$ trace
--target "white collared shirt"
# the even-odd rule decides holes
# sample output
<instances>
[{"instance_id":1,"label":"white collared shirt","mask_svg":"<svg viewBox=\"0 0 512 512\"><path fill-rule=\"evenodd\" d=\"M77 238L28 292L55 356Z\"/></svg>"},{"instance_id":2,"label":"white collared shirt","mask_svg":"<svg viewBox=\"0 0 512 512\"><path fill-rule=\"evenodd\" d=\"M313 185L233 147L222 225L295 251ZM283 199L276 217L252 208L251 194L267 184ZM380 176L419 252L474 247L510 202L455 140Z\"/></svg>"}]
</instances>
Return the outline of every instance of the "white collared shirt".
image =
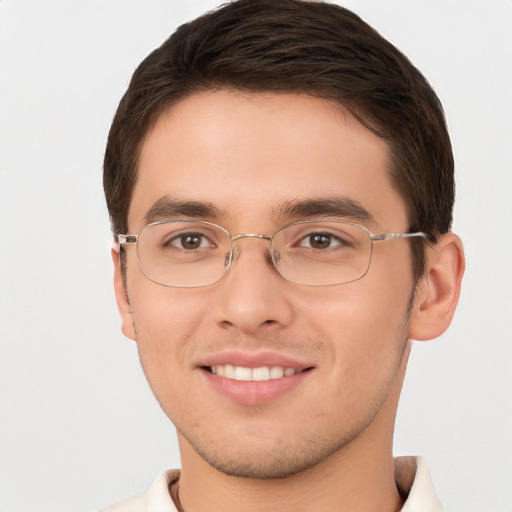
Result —
<instances>
[{"instance_id":1,"label":"white collared shirt","mask_svg":"<svg viewBox=\"0 0 512 512\"><path fill-rule=\"evenodd\" d=\"M443 512L442 507L434 491L429 471L425 461L420 457L399 457L394 459L395 463L395 479L400 492L407 497L401 512ZM169 491L170 484L178 479L180 475L180 470L168 470L161 473L147 492L139 494L133 497L108 507L100 512L178 512Z\"/></svg>"}]
</instances>

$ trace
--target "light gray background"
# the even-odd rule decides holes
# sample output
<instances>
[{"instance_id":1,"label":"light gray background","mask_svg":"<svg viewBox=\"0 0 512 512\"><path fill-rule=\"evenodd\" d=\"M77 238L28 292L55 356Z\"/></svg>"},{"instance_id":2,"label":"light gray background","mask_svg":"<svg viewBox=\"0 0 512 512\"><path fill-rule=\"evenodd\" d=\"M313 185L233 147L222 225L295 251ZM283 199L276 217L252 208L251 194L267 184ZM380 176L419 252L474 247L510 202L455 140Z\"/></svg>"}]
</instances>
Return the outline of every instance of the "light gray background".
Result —
<instances>
[{"instance_id":1,"label":"light gray background","mask_svg":"<svg viewBox=\"0 0 512 512\"><path fill-rule=\"evenodd\" d=\"M110 121L135 65L179 24L216 5L217 1L123 0L0 0L0 512L83 511L94 509L145 489L162 469L180 465L173 427L157 406L140 371L134 344L122 338L111 284L110 237L101 184L102 155ZM450 331L437 341L415 344L399 412L395 446L396 454L422 454L428 461L438 493L448 512L512 511L512 248L511 237L512 151L512 0L353 0L345 2L403 50L428 77L444 103L455 151L458 193L454 229L466 241L467 269L460 306Z\"/></svg>"}]
</instances>

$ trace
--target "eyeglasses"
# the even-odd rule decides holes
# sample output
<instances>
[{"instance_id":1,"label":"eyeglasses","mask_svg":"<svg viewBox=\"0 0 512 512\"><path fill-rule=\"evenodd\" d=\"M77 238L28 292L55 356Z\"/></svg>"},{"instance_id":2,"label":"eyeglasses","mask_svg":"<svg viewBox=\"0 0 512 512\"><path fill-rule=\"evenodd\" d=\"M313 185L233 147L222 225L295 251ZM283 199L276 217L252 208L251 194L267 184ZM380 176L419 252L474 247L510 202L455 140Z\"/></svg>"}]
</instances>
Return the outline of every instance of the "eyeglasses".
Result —
<instances>
[{"instance_id":1,"label":"eyeglasses","mask_svg":"<svg viewBox=\"0 0 512 512\"><path fill-rule=\"evenodd\" d=\"M218 282L233 265L239 250L237 242L244 237L269 241L270 258L277 272L284 278L293 283L310 286L326 286L346 283L362 279L369 269L374 242L402 238L423 237L435 243L435 237L422 232L406 233L392 233L373 235L362 225L341 221L310 220L293 223L279 229L272 236L252 233L232 235L225 229L210 222L185 219L156 222L146 225L135 235L117 234L119 245L136 244L139 267L146 277L158 284L169 287L188 288L207 286Z\"/></svg>"}]
</instances>

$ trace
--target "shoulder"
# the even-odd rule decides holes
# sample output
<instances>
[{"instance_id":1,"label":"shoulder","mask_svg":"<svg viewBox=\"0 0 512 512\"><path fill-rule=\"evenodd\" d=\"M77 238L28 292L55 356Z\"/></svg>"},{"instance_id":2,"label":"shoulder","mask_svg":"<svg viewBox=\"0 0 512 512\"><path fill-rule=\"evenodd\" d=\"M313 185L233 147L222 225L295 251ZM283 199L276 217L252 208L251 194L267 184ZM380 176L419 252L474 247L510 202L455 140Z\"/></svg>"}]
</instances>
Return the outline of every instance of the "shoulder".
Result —
<instances>
[{"instance_id":1,"label":"shoulder","mask_svg":"<svg viewBox=\"0 0 512 512\"><path fill-rule=\"evenodd\" d=\"M180 470L166 470L159 475L148 491L139 494L111 505L99 512L178 512L172 500L169 488L172 483L179 479L180 474Z\"/></svg>"},{"instance_id":2,"label":"shoulder","mask_svg":"<svg viewBox=\"0 0 512 512\"><path fill-rule=\"evenodd\" d=\"M101 510L100 512L146 512L147 508L146 506L147 500L147 492L144 492L123 500L119 502L109 506L106 508Z\"/></svg>"}]
</instances>

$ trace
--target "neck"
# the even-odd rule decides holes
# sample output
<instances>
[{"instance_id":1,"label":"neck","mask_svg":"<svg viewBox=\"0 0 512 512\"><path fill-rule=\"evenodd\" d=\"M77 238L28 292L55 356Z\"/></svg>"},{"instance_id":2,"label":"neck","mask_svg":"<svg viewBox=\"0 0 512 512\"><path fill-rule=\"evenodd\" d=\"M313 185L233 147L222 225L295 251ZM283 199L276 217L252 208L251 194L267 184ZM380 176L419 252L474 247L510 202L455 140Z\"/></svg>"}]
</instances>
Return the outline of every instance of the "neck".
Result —
<instances>
[{"instance_id":1,"label":"neck","mask_svg":"<svg viewBox=\"0 0 512 512\"><path fill-rule=\"evenodd\" d=\"M378 446L367 450L363 453L356 447L346 447L342 454L338 452L314 467L288 478L268 480L257 480L228 476L211 467L189 446L182 451L182 460L188 460L183 465L178 494L184 512L197 512L207 510L211 512L232 512L242 510L246 512L293 510L297 512L338 512L344 510L352 512L396 512L401 509L402 501L395 485L393 461L391 453L383 453ZM191 449L194 455L186 453Z\"/></svg>"}]
</instances>

